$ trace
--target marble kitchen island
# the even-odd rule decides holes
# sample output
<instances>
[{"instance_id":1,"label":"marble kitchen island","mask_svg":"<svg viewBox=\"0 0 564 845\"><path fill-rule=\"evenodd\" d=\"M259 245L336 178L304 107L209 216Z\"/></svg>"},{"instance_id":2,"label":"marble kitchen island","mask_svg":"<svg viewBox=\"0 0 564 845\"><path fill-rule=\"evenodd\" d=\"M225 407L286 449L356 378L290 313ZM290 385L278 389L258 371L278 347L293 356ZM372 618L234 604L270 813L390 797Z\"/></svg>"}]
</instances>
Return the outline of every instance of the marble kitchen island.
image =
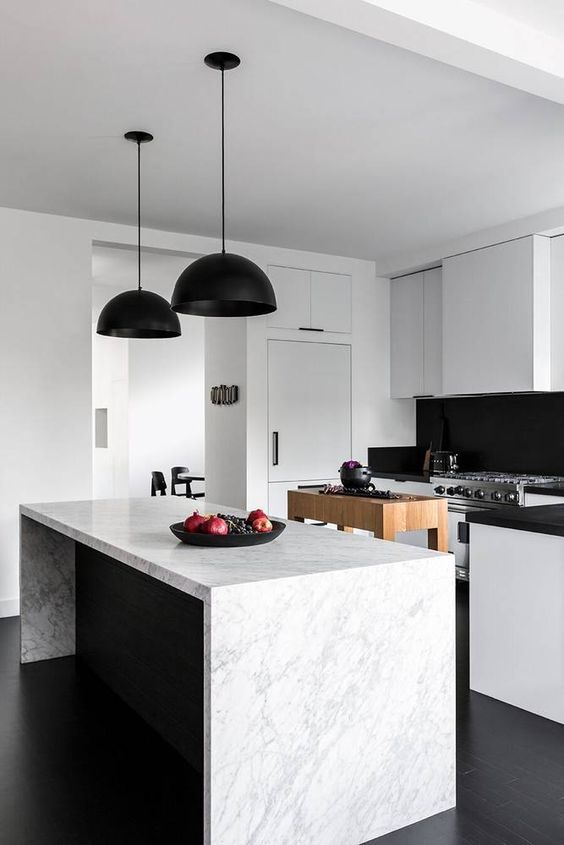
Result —
<instances>
[{"instance_id":1,"label":"marble kitchen island","mask_svg":"<svg viewBox=\"0 0 564 845\"><path fill-rule=\"evenodd\" d=\"M180 497L21 505L21 605L22 663L77 654L203 774L204 845L358 845L455 805L454 565L451 555L292 522L275 542L253 548L212 549L182 545L169 533L168 525L184 518L192 503ZM200 511L230 511L226 506L200 502Z\"/></svg>"}]
</instances>

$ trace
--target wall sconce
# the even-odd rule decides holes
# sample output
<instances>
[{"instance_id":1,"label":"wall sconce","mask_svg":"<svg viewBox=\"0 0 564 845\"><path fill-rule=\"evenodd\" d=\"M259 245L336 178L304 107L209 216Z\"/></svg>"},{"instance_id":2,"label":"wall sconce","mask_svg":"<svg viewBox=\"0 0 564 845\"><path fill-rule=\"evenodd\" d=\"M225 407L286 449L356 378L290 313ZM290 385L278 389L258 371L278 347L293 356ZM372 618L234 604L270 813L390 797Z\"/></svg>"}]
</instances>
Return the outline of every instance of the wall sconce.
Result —
<instances>
[{"instance_id":1,"label":"wall sconce","mask_svg":"<svg viewBox=\"0 0 564 845\"><path fill-rule=\"evenodd\" d=\"M217 405L231 405L237 402L239 398L239 389L237 385L233 385L229 386L225 385L211 387L211 396L210 396L212 404Z\"/></svg>"}]
</instances>

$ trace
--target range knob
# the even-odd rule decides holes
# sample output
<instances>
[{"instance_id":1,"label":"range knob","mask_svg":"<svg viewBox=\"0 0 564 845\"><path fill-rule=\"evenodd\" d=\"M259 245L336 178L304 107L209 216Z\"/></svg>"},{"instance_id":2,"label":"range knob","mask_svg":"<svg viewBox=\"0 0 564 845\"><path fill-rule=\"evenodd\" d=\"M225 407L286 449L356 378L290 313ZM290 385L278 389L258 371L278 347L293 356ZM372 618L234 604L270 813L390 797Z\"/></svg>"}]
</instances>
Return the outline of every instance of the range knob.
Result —
<instances>
[{"instance_id":1,"label":"range knob","mask_svg":"<svg viewBox=\"0 0 564 845\"><path fill-rule=\"evenodd\" d=\"M494 491L491 495L492 500L497 501L499 501L498 502L502 500L502 495L500 491Z\"/></svg>"},{"instance_id":2,"label":"range knob","mask_svg":"<svg viewBox=\"0 0 564 845\"><path fill-rule=\"evenodd\" d=\"M455 492L456 495L463 495L464 492L464 488L460 485L456 487L454 492Z\"/></svg>"},{"instance_id":3,"label":"range knob","mask_svg":"<svg viewBox=\"0 0 564 845\"><path fill-rule=\"evenodd\" d=\"M484 499L484 491L481 489L477 489L474 494L475 498L480 499Z\"/></svg>"},{"instance_id":4,"label":"range knob","mask_svg":"<svg viewBox=\"0 0 564 845\"><path fill-rule=\"evenodd\" d=\"M443 495L445 492L445 487L441 485L438 486L434 488L434 492L438 495Z\"/></svg>"},{"instance_id":5,"label":"range knob","mask_svg":"<svg viewBox=\"0 0 564 845\"><path fill-rule=\"evenodd\" d=\"M505 501L509 503L517 503L518 501L518 494L515 492L510 492L505 495Z\"/></svg>"},{"instance_id":6,"label":"range knob","mask_svg":"<svg viewBox=\"0 0 564 845\"><path fill-rule=\"evenodd\" d=\"M464 489L464 496L468 498L471 498L473 495L473 489L468 487Z\"/></svg>"},{"instance_id":7,"label":"range knob","mask_svg":"<svg viewBox=\"0 0 564 845\"><path fill-rule=\"evenodd\" d=\"M448 496L454 496L456 491L454 487L448 487L446 492Z\"/></svg>"}]
</instances>

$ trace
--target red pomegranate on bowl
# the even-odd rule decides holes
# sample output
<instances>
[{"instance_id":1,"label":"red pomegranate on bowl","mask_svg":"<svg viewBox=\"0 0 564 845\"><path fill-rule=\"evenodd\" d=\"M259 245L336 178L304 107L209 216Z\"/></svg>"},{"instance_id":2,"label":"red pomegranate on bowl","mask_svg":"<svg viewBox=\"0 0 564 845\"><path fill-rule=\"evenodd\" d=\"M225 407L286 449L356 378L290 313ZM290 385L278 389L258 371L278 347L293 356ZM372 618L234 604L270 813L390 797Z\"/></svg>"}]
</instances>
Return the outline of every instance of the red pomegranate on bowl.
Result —
<instances>
[{"instance_id":1,"label":"red pomegranate on bowl","mask_svg":"<svg viewBox=\"0 0 564 845\"><path fill-rule=\"evenodd\" d=\"M184 522L184 528L187 532L191 533L195 533L201 530L201 526L207 521L207 518L199 513L198 511L194 511L193 514L187 517Z\"/></svg>"},{"instance_id":2,"label":"red pomegranate on bowl","mask_svg":"<svg viewBox=\"0 0 564 845\"><path fill-rule=\"evenodd\" d=\"M272 524L269 519L265 516L254 519L252 523L253 532L254 530L258 533L266 533L271 532L273 528Z\"/></svg>"},{"instance_id":3,"label":"red pomegranate on bowl","mask_svg":"<svg viewBox=\"0 0 564 845\"><path fill-rule=\"evenodd\" d=\"M246 522L253 525L254 521L258 519L266 519L268 518L266 514L263 510L259 508L251 511L248 516Z\"/></svg>"},{"instance_id":4,"label":"red pomegranate on bowl","mask_svg":"<svg viewBox=\"0 0 564 845\"><path fill-rule=\"evenodd\" d=\"M211 516L209 519L205 520L200 529L201 533L204 533L214 535L224 535L228 534L228 526L225 520L217 516Z\"/></svg>"}]
</instances>

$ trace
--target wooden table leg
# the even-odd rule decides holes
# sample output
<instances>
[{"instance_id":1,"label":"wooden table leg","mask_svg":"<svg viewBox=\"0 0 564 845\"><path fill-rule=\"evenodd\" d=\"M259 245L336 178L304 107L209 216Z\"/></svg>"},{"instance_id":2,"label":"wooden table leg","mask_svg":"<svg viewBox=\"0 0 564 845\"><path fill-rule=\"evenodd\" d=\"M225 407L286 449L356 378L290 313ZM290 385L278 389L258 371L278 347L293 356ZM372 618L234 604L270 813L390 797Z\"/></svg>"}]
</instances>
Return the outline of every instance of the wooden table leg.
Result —
<instances>
[{"instance_id":1,"label":"wooden table leg","mask_svg":"<svg viewBox=\"0 0 564 845\"><path fill-rule=\"evenodd\" d=\"M441 501L437 503L437 527L428 530L428 548L443 552L448 552L448 514L446 501Z\"/></svg>"},{"instance_id":2,"label":"wooden table leg","mask_svg":"<svg viewBox=\"0 0 564 845\"><path fill-rule=\"evenodd\" d=\"M396 540L397 525L394 516L394 511L390 508L384 507L382 510L382 520L381 529L374 532L374 538L392 541Z\"/></svg>"},{"instance_id":3,"label":"wooden table leg","mask_svg":"<svg viewBox=\"0 0 564 845\"><path fill-rule=\"evenodd\" d=\"M352 527L348 526L341 525L337 525L337 529L346 533L353 533L354 529Z\"/></svg>"}]
</instances>

